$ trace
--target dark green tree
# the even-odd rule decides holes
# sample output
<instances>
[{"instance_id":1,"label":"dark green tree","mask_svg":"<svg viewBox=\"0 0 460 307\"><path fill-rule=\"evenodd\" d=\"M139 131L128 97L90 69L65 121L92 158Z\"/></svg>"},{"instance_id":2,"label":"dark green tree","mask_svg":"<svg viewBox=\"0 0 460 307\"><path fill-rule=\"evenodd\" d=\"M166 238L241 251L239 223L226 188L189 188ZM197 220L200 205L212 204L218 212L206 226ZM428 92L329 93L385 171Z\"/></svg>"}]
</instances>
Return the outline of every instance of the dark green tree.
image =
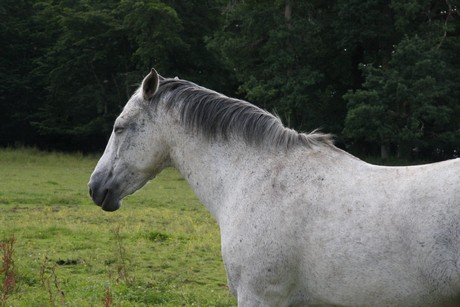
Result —
<instances>
[{"instance_id":1,"label":"dark green tree","mask_svg":"<svg viewBox=\"0 0 460 307\"><path fill-rule=\"evenodd\" d=\"M388 158L393 147L397 156L407 158L413 153L424 152L427 157L435 150L450 151L459 145L460 127L458 120L460 107L458 101L459 88L458 63L456 66L451 54L457 50L458 38L455 28L447 24L451 20L436 20L433 11L422 23L420 15L429 3L398 3L394 1L392 5L396 10L394 28L401 33L415 33L410 36L406 35L395 47L388 62L376 62L361 65L365 78L362 89L350 92L344 96L348 103L348 110L343 133L349 138L355 141L363 140L381 145L381 158Z\"/></svg>"},{"instance_id":2,"label":"dark green tree","mask_svg":"<svg viewBox=\"0 0 460 307\"><path fill-rule=\"evenodd\" d=\"M176 69L175 60L175 54L180 50L188 47L184 42L180 34L183 29L182 22L173 8L162 1L154 0L148 1L121 1L118 10L120 15L124 15L123 20L123 26L126 34L134 50L132 57L138 71L148 71L149 67L156 67L158 71L166 73L172 72Z\"/></svg>"},{"instance_id":3,"label":"dark green tree","mask_svg":"<svg viewBox=\"0 0 460 307\"><path fill-rule=\"evenodd\" d=\"M83 1L67 2L46 1L36 5L39 11L35 19L42 24L44 33L48 39L49 44L44 53L37 59L35 72L43 79L46 85L46 100L40 109L39 118L33 123L39 133L55 146L67 146L71 144L84 144L90 147L92 142L100 142L103 135L109 129L103 118L113 116L110 112L112 105L117 105L122 96L122 87L117 79L117 71L113 63L122 63L126 61L119 52L123 41L117 31L116 22L110 14L108 9L100 8Z\"/></svg>"},{"instance_id":4,"label":"dark green tree","mask_svg":"<svg viewBox=\"0 0 460 307\"><path fill-rule=\"evenodd\" d=\"M171 55L175 70L171 72L171 76L177 76L184 79L192 80L198 84L205 86L218 91L233 95L236 83L232 73L217 54L213 52L207 47L206 42L213 34L216 29L220 27L223 21L223 17L220 4L218 0L193 0L187 1L167 0L164 2L173 7L182 23L182 29L180 34L184 44Z\"/></svg>"},{"instance_id":5,"label":"dark green tree","mask_svg":"<svg viewBox=\"0 0 460 307\"><path fill-rule=\"evenodd\" d=\"M344 60L344 55L337 51L334 46L335 37L332 30L333 10L333 2L314 1L310 2L290 0L282 1L278 0L269 2L251 1L229 2L224 10L226 18L223 28L209 41L209 46L218 52L235 74L240 84L238 93L248 100L264 108L277 112L288 125L303 130L309 130L322 127L329 131L340 131L344 113L344 105L340 102L342 94L347 87L343 81L350 78L345 65L337 65Z\"/></svg>"},{"instance_id":6,"label":"dark green tree","mask_svg":"<svg viewBox=\"0 0 460 307\"><path fill-rule=\"evenodd\" d=\"M35 1L21 0L1 0L0 5L0 109L0 145L20 145L29 143L34 141L36 135L29 123L33 118L42 100L42 81L32 73L34 65L33 60L40 53L42 46L40 39L33 31L36 25L33 19L35 12L33 5Z\"/></svg>"},{"instance_id":7,"label":"dark green tree","mask_svg":"<svg viewBox=\"0 0 460 307\"><path fill-rule=\"evenodd\" d=\"M175 49L179 49L183 43L179 35L181 23L173 9L159 1L117 1L95 2L83 1L61 2L46 1L36 5L40 10L36 17L44 25L45 33L54 38L45 53L37 59L36 72L46 80L47 98L40 110L39 117L34 123L39 133L55 146L69 147L75 144L77 148L101 148L112 128L113 119L117 115L144 75L153 66L165 71L172 70L170 58Z\"/></svg>"},{"instance_id":8,"label":"dark green tree","mask_svg":"<svg viewBox=\"0 0 460 307\"><path fill-rule=\"evenodd\" d=\"M220 71L218 62L205 48L204 37L214 29L215 14L201 14L201 22L197 15L198 11L206 12L205 2L195 6L191 3L170 1L170 5L176 5L182 16L179 16L175 8L162 1L155 0L141 1L61 1L45 0L35 5L37 12L34 17L37 22L42 28L43 40L49 42L44 51L35 61L36 65L35 72L44 82L46 90L45 99L33 124L43 138L54 146L84 148L89 149L101 147L110 132L113 120L146 73L153 67L166 76L184 75L193 79L202 79L219 80L214 76ZM180 17L185 18L185 28ZM208 71L213 71L214 75L209 76Z\"/></svg>"},{"instance_id":9,"label":"dark green tree","mask_svg":"<svg viewBox=\"0 0 460 307\"><path fill-rule=\"evenodd\" d=\"M308 131L319 127L359 149L354 153L363 154L367 149L381 148L384 155L395 154L407 157L413 148L427 156L433 151L449 152L459 147L459 106L460 63L458 59L460 48L460 0L342 0L326 1L274 0L262 2L254 0L208 0L204 1L154 0L75 0L5 1L0 2L0 108L0 145L17 144L39 145L51 148L88 150L100 148L104 145L116 115L152 65L164 76L185 78L232 96L237 95L278 114L291 127Z\"/></svg>"}]
</instances>

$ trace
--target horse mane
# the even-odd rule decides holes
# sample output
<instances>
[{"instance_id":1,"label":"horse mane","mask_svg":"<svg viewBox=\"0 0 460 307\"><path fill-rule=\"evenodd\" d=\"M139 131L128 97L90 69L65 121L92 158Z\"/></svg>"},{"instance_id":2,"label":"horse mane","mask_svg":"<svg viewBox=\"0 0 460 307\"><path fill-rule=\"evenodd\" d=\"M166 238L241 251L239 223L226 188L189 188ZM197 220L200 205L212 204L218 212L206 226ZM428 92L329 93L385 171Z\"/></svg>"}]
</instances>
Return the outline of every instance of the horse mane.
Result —
<instances>
[{"instance_id":1,"label":"horse mane","mask_svg":"<svg viewBox=\"0 0 460 307\"><path fill-rule=\"evenodd\" d=\"M303 146L309 148L323 144L331 146L334 140L330 134L321 133L316 130L310 133L300 133L283 125L280 118L260 108L245 101L228 97L224 95L197 85L189 81L178 79L162 79L157 93L152 99L165 101L166 110L178 109L181 123L189 130L200 133L209 140L220 138L227 140L233 136L241 137L246 143L261 147L274 147L287 149L297 146Z\"/></svg>"}]
</instances>

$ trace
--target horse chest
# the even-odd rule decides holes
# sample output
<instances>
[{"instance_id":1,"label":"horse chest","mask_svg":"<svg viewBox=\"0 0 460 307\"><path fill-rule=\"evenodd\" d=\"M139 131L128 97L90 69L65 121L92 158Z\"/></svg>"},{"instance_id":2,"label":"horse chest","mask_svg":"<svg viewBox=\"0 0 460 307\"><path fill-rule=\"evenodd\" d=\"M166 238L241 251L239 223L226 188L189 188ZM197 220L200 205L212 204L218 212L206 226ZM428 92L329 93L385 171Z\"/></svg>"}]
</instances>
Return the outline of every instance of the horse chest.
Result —
<instances>
[{"instance_id":1,"label":"horse chest","mask_svg":"<svg viewBox=\"0 0 460 307\"><path fill-rule=\"evenodd\" d=\"M299 272L299 261L293 257L293 250L287 248L287 246L273 241L269 238L264 238L260 236L245 235L241 235L230 240L222 240L222 254L227 272L229 289L239 298L243 298L247 297L258 298L266 302L281 302L286 303L294 297L293 292L298 292L301 287L298 282Z\"/></svg>"}]
</instances>

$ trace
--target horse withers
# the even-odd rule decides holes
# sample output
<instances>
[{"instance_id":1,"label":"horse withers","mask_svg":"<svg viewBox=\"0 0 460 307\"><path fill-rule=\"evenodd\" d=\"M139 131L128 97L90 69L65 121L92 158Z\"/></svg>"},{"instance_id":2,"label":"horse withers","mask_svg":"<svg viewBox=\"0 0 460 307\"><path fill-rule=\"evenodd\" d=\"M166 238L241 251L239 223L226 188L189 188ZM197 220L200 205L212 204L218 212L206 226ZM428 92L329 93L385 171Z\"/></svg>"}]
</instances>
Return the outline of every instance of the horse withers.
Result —
<instances>
[{"instance_id":1,"label":"horse withers","mask_svg":"<svg viewBox=\"0 0 460 307\"><path fill-rule=\"evenodd\" d=\"M153 69L129 100L115 123L109 142L92 175L89 183L91 198L105 211L119 210L121 199L137 190L168 166L176 167L220 225L222 254L227 273L229 287L241 306L297 306L320 305L369 306L437 306L455 303L460 291L460 159L425 165L406 167L385 167L368 164L335 147L329 135L318 133L303 134L284 127L277 117L245 101L230 98L185 80L162 78Z\"/></svg>"}]
</instances>

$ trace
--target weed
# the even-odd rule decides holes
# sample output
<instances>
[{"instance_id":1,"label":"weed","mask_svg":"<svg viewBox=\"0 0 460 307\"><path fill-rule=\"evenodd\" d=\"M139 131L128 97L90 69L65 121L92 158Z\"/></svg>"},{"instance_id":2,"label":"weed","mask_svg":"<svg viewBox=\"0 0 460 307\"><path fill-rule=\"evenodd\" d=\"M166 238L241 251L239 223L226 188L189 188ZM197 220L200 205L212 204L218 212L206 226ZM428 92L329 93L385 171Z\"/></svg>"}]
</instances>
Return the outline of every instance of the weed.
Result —
<instances>
[{"instance_id":1,"label":"weed","mask_svg":"<svg viewBox=\"0 0 460 307\"><path fill-rule=\"evenodd\" d=\"M104 306L106 307L110 307L112 303L113 300L110 289L109 287L106 287L106 291L104 299Z\"/></svg>"},{"instance_id":2,"label":"weed","mask_svg":"<svg viewBox=\"0 0 460 307\"><path fill-rule=\"evenodd\" d=\"M127 253L124 244L123 239L121 233L121 226L115 227L116 256L116 266L117 274L116 283L124 282L128 287L134 283L134 278L129 274Z\"/></svg>"},{"instance_id":3,"label":"weed","mask_svg":"<svg viewBox=\"0 0 460 307\"><path fill-rule=\"evenodd\" d=\"M164 242L168 240L171 236L168 234L156 231L154 231L147 233L145 236L148 240L156 242Z\"/></svg>"},{"instance_id":4,"label":"weed","mask_svg":"<svg viewBox=\"0 0 460 307\"><path fill-rule=\"evenodd\" d=\"M8 298L14 290L16 282L16 274L14 264L13 253L14 249L15 237L13 236L7 240L0 243L0 252L2 255L2 264L0 268L0 277L3 276L3 280L1 284L0 293L0 306L4 306Z\"/></svg>"},{"instance_id":5,"label":"weed","mask_svg":"<svg viewBox=\"0 0 460 307\"><path fill-rule=\"evenodd\" d=\"M51 306L56 306L59 302L63 307L65 304L65 293L61 288L60 283L56 274L56 264L50 265L50 260L45 256L44 260L40 267L40 279L42 288L48 292L49 298L49 302Z\"/></svg>"}]
</instances>

